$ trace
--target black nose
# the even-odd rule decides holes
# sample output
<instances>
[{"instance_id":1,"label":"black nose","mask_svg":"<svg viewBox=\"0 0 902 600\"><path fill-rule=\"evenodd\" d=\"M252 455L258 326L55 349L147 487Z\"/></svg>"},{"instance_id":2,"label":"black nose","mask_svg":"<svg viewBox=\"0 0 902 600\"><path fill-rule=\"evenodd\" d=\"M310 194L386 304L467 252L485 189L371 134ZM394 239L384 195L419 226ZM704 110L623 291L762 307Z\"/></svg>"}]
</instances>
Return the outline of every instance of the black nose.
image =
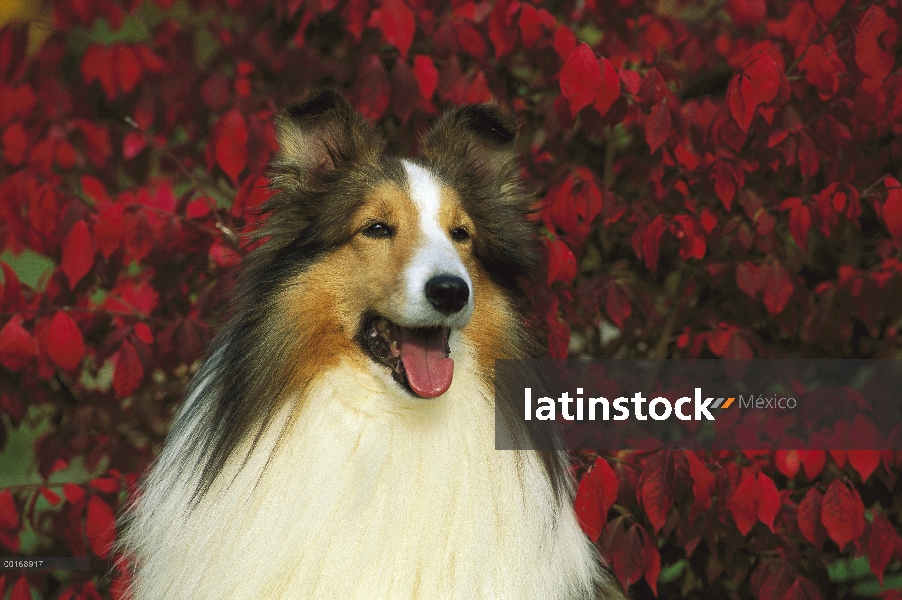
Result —
<instances>
[{"instance_id":1,"label":"black nose","mask_svg":"<svg viewBox=\"0 0 902 600\"><path fill-rule=\"evenodd\" d=\"M431 305L437 310L446 315L458 312L466 305L469 297L469 289L466 282L460 277L449 275L439 275L431 278L426 284L425 289L426 296Z\"/></svg>"}]
</instances>

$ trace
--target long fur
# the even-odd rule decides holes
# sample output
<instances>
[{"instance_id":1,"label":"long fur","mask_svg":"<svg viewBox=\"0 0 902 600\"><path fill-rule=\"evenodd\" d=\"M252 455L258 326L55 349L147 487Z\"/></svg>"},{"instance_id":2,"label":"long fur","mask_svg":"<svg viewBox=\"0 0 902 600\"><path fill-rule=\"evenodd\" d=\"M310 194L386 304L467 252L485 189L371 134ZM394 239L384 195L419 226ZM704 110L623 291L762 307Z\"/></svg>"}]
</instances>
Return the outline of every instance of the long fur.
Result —
<instances>
[{"instance_id":1,"label":"long fur","mask_svg":"<svg viewBox=\"0 0 902 600\"><path fill-rule=\"evenodd\" d=\"M195 598L413 598L584 599L616 596L613 586L601 570L595 549L581 531L571 507L572 485L561 454L494 450L493 359L537 357L540 348L523 329L517 306L519 278L534 270L537 256L527 199L518 187L514 145L517 130L513 119L496 106L470 106L448 113L424 139L418 163L383 157L381 139L339 95L324 90L290 106L277 121L282 152L271 167L275 194L260 246L245 262L233 317L222 331L193 381L163 451L142 482L140 497L127 511L122 549L135 564L131 596L137 600ZM472 240L452 242L472 287L471 318L462 329L452 329L448 345L455 364L451 387L434 401L414 397L366 355L360 330L374 312L397 318L399 273L408 272L423 231L398 236L389 245L359 237L368 213L402 224L415 222L410 174L418 172L442 200L441 226L459 222L472 231ZM549 432L525 429L509 418L509 434L536 441Z\"/></svg>"}]
</instances>

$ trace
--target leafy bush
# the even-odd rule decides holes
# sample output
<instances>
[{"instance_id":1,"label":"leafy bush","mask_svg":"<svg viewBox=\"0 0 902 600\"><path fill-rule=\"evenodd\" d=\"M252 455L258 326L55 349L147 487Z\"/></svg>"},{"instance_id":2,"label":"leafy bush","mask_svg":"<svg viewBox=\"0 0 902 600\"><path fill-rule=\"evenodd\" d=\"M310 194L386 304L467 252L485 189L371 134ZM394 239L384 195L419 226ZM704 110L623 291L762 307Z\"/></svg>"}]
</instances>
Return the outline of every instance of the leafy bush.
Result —
<instances>
[{"instance_id":1,"label":"leafy bush","mask_svg":"<svg viewBox=\"0 0 902 600\"><path fill-rule=\"evenodd\" d=\"M59 0L31 26L12 23L0 30L0 231L2 282L0 289L0 545L6 554L94 557L94 571L5 573L0 580L12 599L117 597L126 577L115 564L107 574L114 515L165 435L175 402L216 326L241 249L239 234L258 225L254 210L267 196L265 166L275 147L271 118L287 102L315 85L334 85L386 133L393 153L412 154L418 134L448 106L497 98L518 115L525 182L540 200L548 253L547 277L532 287L535 321L556 357L899 357L902 284L902 70L898 69L900 2L731 0L518 2L395 0L144 0ZM632 597L800 599L872 597L884 582L899 586L902 453L809 451L744 454L662 451L575 456L578 514Z\"/></svg>"}]
</instances>

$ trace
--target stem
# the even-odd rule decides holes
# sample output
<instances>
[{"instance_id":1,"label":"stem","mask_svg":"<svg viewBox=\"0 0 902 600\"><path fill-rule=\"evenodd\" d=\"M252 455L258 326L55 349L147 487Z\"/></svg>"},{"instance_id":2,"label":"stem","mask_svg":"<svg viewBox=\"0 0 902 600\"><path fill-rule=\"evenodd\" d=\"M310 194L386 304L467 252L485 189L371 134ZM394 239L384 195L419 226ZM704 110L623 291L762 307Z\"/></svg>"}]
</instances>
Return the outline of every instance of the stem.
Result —
<instances>
[{"instance_id":1,"label":"stem","mask_svg":"<svg viewBox=\"0 0 902 600\"><path fill-rule=\"evenodd\" d=\"M655 346L649 355L649 359L664 359L667 355L668 346L671 340L672 334L672 330L681 311L679 310L682 306L682 296L685 291L686 285L690 278L683 277L681 272L679 283L674 298L673 303L662 328L662 334Z\"/></svg>"}]
</instances>

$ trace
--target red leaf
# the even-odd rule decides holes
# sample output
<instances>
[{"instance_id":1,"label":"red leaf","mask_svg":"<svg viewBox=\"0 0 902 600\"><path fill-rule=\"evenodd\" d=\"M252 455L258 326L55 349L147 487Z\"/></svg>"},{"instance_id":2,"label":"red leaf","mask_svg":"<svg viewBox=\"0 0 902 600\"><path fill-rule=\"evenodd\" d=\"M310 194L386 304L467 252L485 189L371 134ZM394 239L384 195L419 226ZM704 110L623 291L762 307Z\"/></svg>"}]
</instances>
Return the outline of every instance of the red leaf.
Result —
<instances>
[{"instance_id":1,"label":"red leaf","mask_svg":"<svg viewBox=\"0 0 902 600\"><path fill-rule=\"evenodd\" d=\"M873 518L870 535L868 541L868 555L870 568L877 578L882 587L883 579L885 569L894 554L902 549L902 538L882 512L872 508Z\"/></svg>"},{"instance_id":2,"label":"red leaf","mask_svg":"<svg viewBox=\"0 0 902 600\"><path fill-rule=\"evenodd\" d=\"M811 212L809 207L800 203L789 210L789 227L790 233L798 246L803 249L807 249L808 233L812 224Z\"/></svg>"},{"instance_id":3,"label":"red leaf","mask_svg":"<svg viewBox=\"0 0 902 600\"><path fill-rule=\"evenodd\" d=\"M367 26L367 18L370 14L370 3L365 0L350 0L346 5L341 14L344 19L344 27L353 37L355 43L359 43L363 33Z\"/></svg>"},{"instance_id":4,"label":"red leaf","mask_svg":"<svg viewBox=\"0 0 902 600\"><path fill-rule=\"evenodd\" d=\"M92 480L90 484L92 488L98 491L108 493L120 491L120 484L114 479L110 477L100 477Z\"/></svg>"},{"instance_id":5,"label":"red leaf","mask_svg":"<svg viewBox=\"0 0 902 600\"><path fill-rule=\"evenodd\" d=\"M822 449L799 450L799 457L808 480L812 480L820 474L826 464L826 451Z\"/></svg>"},{"instance_id":6,"label":"red leaf","mask_svg":"<svg viewBox=\"0 0 902 600\"><path fill-rule=\"evenodd\" d=\"M761 289L763 282L761 276L761 271L759 267L750 262L744 262L737 265L735 276L737 286L750 297L754 298Z\"/></svg>"},{"instance_id":7,"label":"red leaf","mask_svg":"<svg viewBox=\"0 0 902 600\"><path fill-rule=\"evenodd\" d=\"M84 175L80 178L80 182L83 192L96 203L104 203L109 202L107 191L104 183L95 177L90 175Z\"/></svg>"},{"instance_id":8,"label":"red leaf","mask_svg":"<svg viewBox=\"0 0 902 600\"><path fill-rule=\"evenodd\" d=\"M635 71L627 69L620 69L619 75L624 88L627 92L634 96L638 95L642 81L640 74Z\"/></svg>"},{"instance_id":9,"label":"red leaf","mask_svg":"<svg viewBox=\"0 0 902 600\"><path fill-rule=\"evenodd\" d=\"M799 64L800 71L804 72L807 81L816 88L821 99L826 100L833 96L838 90L840 85L840 76L846 71L846 67L836 52L826 53L820 45L813 45L808 47L802 60Z\"/></svg>"},{"instance_id":10,"label":"red leaf","mask_svg":"<svg viewBox=\"0 0 902 600\"><path fill-rule=\"evenodd\" d=\"M714 166L712 177L714 181L715 192L723 204L725 208L729 211L736 192L736 180L733 172L733 168L727 163L723 161L717 161Z\"/></svg>"},{"instance_id":11,"label":"red leaf","mask_svg":"<svg viewBox=\"0 0 902 600\"><path fill-rule=\"evenodd\" d=\"M886 96L881 82L870 79L864 79L855 91L855 96L853 106L853 113L864 122L872 124L877 122L886 111Z\"/></svg>"},{"instance_id":12,"label":"red leaf","mask_svg":"<svg viewBox=\"0 0 902 600\"><path fill-rule=\"evenodd\" d=\"M566 243L559 239L548 242L548 253L549 251L547 285L550 286L553 282L558 281L569 282L577 275L577 263L576 258L572 251Z\"/></svg>"},{"instance_id":13,"label":"red leaf","mask_svg":"<svg viewBox=\"0 0 902 600\"><path fill-rule=\"evenodd\" d=\"M460 21L455 24L454 28L455 34L460 50L480 60L485 58L488 53L488 48L482 34L471 23L464 21Z\"/></svg>"},{"instance_id":14,"label":"red leaf","mask_svg":"<svg viewBox=\"0 0 902 600\"><path fill-rule=\"evenodd\" d=\"M391 105L396 115L401 119L402 123L406 123L420 102L420 91L418 82L414 73L404 60L397 60L391 75Z\"/></svg>"},{"instance_id":15,"label":"red leaf","mask_svg":"<svg viewBox=\"0 0 902 600\"><path fill-rule=\"evenodd\" d=\"M794 292L794 285L790 275L781 264L776 262L760 266L762 286L763 288L763 299L765 307L770 314L777 314L781 313L792 296Z\"/></svg>"},{"instance_id":16,"label":"red leaf","mask_svg":"<svg viewBox=\"0 0 902 600\"><path fill-rule=\"evenodd\" d=\"M847 450L846 454L849 463L860 475L862 482L865 482L873 471L879 466L881 458L881 451L877 450L867 450L855 449L853 450ZM875 440L875 444L880 443Z\"/></svg>"},{"instance_id":17,"label":"red leaf","mask_svg":"<svg viewBox=\"0 0 902 600\"><path fill-rule=\"evenodd\" d=\"M114 55L114 63L116 71L116 79L120 90L126 93L133 91L141 77L141 65L135 52L130 46L123 44L118 44L110 48Z\"/></svg>"},{"instance_id":18,"label":"red leaf","mask_svg":"<svg viewBox=\"0 0 902 600\"><path fill-rule=\"evenodd\" d=\"M13 307L17 306L21 291L21 284L15 271L10 266L3 262L0 262L0 269L3 275L3 285L0 285L0 309L7 307Z\"/></svg>"},{"instance_id":19,"label":"red leaf","mask_svg":"<svg viewBox=\"0 0 902 600\"><path fill-rule=\"evenodd\" d=\"M146 136L144 134L136 132L128 132L123 139L123 157L127 160L131 160L141 152L148 144Z\"/></svg>"},{"instance_id":20,"label":"red leaf","mask_svg":"<svg viewBox=\"0 0 902 600\"><path fill-rule=\"evenodd\" d=\"M894 238L902 238L902 184L893 177L887 176L884 179L884 184L887 189L887 199L883 205L883 218L890 233Z\"/></svg>"},{"instance_id":21,"label":"red leaf","mask_svg":"<svg viewBox=\"0 0 902 600\"><path fill-rule=\"evenodd\" d=\"M656 534L664 526L673 503L673 493L674 479L672 454L668 451L660 451L651 455L645 465L640 478L638 494L643 508Z\"/></svg>"},{"instance_id":22,"label":"red leaf","mask_svg":"<svg viewBox=\"0 0 902 600\"><path fill-rule=\"evenodd\" d=\"M511 35L511 30L514 26L510 0L500 0L493 3L492 11L488 18L488 26L489 38L494 46L496 60L510 53L513 49L516 43L516 36Z\"/></svg>"},{"instance_id":23,"label":"red leaf","mask_svg":"<svg viewBox=\"0 0 902 600\"><path fill-rule=\"evenodd\" d=\"M577 47L577 38L570 28L565 25L560 25L555 32L553 46L556 52L561 59L566 60L573 52Z\"/></svg>"},{"instance_id":24,"label":"red leaf","mask_svg":"<svg viewBox=\"0 0 902 600\"><path fill-rule=\"evenodd\" d=\"M767 52L762 52L750 65L745 71L755 92L755 99L757 103L765 103L772 102L776 97L779 90L780 82L780 74L777 66L772 57Z\"/></svg>"},{"instance_id":25,"label":"red leaf","mask_svg":"<svg viewBox=\"0 0 902 600\"><path fill-rule=\"evenodd\" d=\"M85 349L83 337L79 328L67 313L63 311L58 311L51 321L49 331L49 343L46 349L48 354L53 362L62 369L66 371L72 371L79 366L84 355Z\"/></svg>"},{"instance_id":26,"label":"red leaf","mask_svg":"<svg viewBox=\"0 0 902 600\"><path fill-rule=\"evenodd\" d=\"M743 75L737 74L730 81L727 92L727 99L731 115L739 126L743 133L747 133L753 117L757 103L757 94L749 78Z\"/></svg>"},{"instance_id":27,"label":"red leaf","mask_svg":"<svg viewBox=\"0 0 902 600\"><path fill-rule=\"evenodd\" d=\"M74 484L68 483L63 485L62 490L67 501L74 504L82 500L86 494L84 490L81 486Z\"/></svg>"},{"instance_id":28,"label":"red leaf","mask_svg":"<svg viewBox=\"0 0 902 600\"><path fill-rule=\"evenodd\" d=\"M766 16L766 4L764 0L727 0L724 8L730 17L737 26L748 26L753 27L763 22Z\"/></svg>"},{"instance_id":29,"label":"red leaf","mask_svg":"<svg viewBox=\"0 0 902 600\"><path fill-rule=\"evenodd\" d=\"M821 510L821 521L831 539L843 550L850 541L858 539L864 531L865 524L864 517L864 508L860 497L857 491L851 488L844 482L837 478L829 487L823 498Z\"/></svg>"},{"instance_id":30,"label":"red leaf","mask_svg":"<svg viewBox=\"0 0 902 600\"><path fill-rule=\"evenodd\" d=\"M774 461L777 468L780 472L789 479L793 479L798 472L801 466L797 449L778 449L775 453Z\"/></svg>"},{"instance_id":31,"label":"red leaf","mask_svg":"<svg viewBox=\"0 0 902 600\"><path fill-rule=\"evenodd\" d=\"M883 442L883 438L871 419L859 413L855 417L848 434L848 440L854 449L846 450L846 456L849 463L859 474L862 482L866 481L873 471L879 466L882 452L868 448L879 448Z\"/></svg>"},{"instance_id":32,"label":"red leaf","mask_svg":"<svg viewBox=\"0 0 902 600\"><path fill-rule=\"evenodd\" d=\"M147 344L152 344L154 340L154 336L149 326L145 323L137 323L134 328L134 332L137 338L143 341Z\"/></svg>"},{"instance_id":33,"label":"red leaf","mask_svg":"<svg viewBox=\"0 0 902 600\"><path fill-rule=\"evenodd\" d=\"M390 103L391 89L387 73L379 57L373 54L366 59L359 72L355 86L354 98L357 109L368 121L375 121L382 117Z\"/></svg>"},{"instance_id":34,"label":"red leaf","mask_svg":"<svg viewBox=\"0 0 902 600\"><path fill-rule=\"evenodd\" d=\"M32 600L33 597L31 589L27 580L24 576L20 576L13 587L10 596L10 600Z\"/></svg>"},{"instance_id":35,"label":"red leaf","mask_svg":"<svg viewBox=\"0 0 902 600\"><path fill-rule=\"evenodd\" d=\"M622 328L626 319L630 316L632 308L629 295L625 289L620 285L616 284L612 284L607 288L606 296L605 311L613 324Z\"/></svg>"},{"instance_id":36,"label":"red leaf","mask_svg":"<svg viewBox=\"0 0 902 600\"><path fill-rule=\"evenodd\" d=\"M763 473L759 472L757 479L757 489L758 517L761 522L768 526L771 531L774 532L774 521L779 511L781 504L779 494L772 479Z\"/></svg>"},{"instance_id":37,"label":"red leaf","mask_svg":"<svg viewBox=\"0 0 902 600\"><path fill-rule=\"evenodd\" d=\"M438 72L431 58L424 55L419 55L414 58L414 64L413 71L416 76L422 98L428 101L432 98L438 83Z\"/></svg>"},{"instance_id":38,"label":"red leaf","mask_svg":"<svg viewBox=\"0 0 902 600\"><path fill-rule=\"evenodd\" d=\"M815 11L821 19L823 23L829 23L842 7L845 3L844 0L814 0L813 5Z\"/></svg>"},{"instance_id":39,"label":"red leaf","mask_svg":"<svg viewBox=\"0 0 902 600\"><path fill-rule=\"evenodd\" d=\"M708 347L716 356L721 357L725 352L729 342L736 330L735 326L729 326L723 323L719 323L717 329L710 333L707 339Z\"/></svg>"},{"instance_id":40,"label":"red leaf","mask_svg":"<svg viewBox=\"0 0 902 600\"><path fill-rule=\"evenodd\" d=\"M803 578L797 578L782 597L782 600L821 600L821 596L818 587L808 580Z\"/></svg>"},{"instance_id":41,"label":"red leaf","mask_svg":"<svg viewBox=\"0 0 902 600\"><path fill-rule=\"evenodd\" d=\"M644 577L651 588L655 596L657 596L657 584L661 569L660 560L660 554L654 538L647 533L644 529L640 529L643 549Z\"/></svg>"},{"instance_id":42,"label":"red leaf","mask_svg":"<svg viewBox=\"0 0 902 600\"><path fill-rule=\"evenodd\" d=\"M0 530L8 532L15 531L19 526L19 514L10 490L3 490L0 494Z\"/></svg>"},{"instance_id":43,"label":"red leaf","mask_svg":"<svg viewBox=\"0 0 902 600\"><path fill-rule=\"evenodd\" d=\"M117 203L109 205L100 211L94 224L93 231L94 240L100 252L105 258L109 258L122 244L123 233L125 228L124 213L125 205Z\"/></svg>"},{"instance_id":44,"label":"red leaf","mask_svg":"<svg viewBox=\"0 0 902 600\"><path fill-rule=\"evenodd\" d=\"M94 257L95 251L91 235L87 225L83 220L78 220L67 235L63 243L62 252L61 269L68 279L70 288L74 289L75 285L90 271L94 263Z\"/></svg>"},{"instance_id":45,"label":"red leaf","mask_svg":"<svg viewBox=\"0 0 902 600\"><path fill-rule=\"evenodd\" d=\"M602 74L600 86L593 105L595 109L601 116L605 116L616 100L620 97L621 87L620 77L614 64L606 58L601 58L600 62Z\"/></svg>"},{"instance_id":46,"label":"red leaf","mask_svg":"<svg viewBox=\"0 0 902 600\"><path fill-rule=\"evenodd\" d=\"M236 186L238 183L238 177L247 165L248 157L248 132L244 116L236 109L232 109L220 118L214 130L215 141L214 152L217 163L229 177Z\"/></svg>"},{"instance_id":47,"label":"red leaf","mask_svg":"<svg viewBox=\"0 0 902 600\"><path fill-rule=\"evenodd\" d=\"M52 506L56 506L60 503L61 499L58 494L57 494L48 488L43 486L38 489L42 495Z\"/></svg>"},{"instance_id":48,"label":"red leaf","mask_svg":"<svg viewBox=\"0 0 902 600\"><path fill-rule=\"evenodd\" d=\"M581 43L568 57L560 72L560 84L562 95L569 100L571 112L574 114L594 101L602 79L601 68L595 54L587 44Z\"/></svg>"},{"instance_id":49,"label":"red leaf","mask_svg":"<svg viewBox=\"0 0 902 600\"><path fill-rule=\"evenodd\" d=\"M861 71L868 77L877 81L883 81L892 70L895 60L892 50L897 38L898 25L889 18L880 6L872 5L865 13L857 29L855 40L855 61Z\"/></svg>"},{"instance_id":50,"label":"red leaf","mask_svg":"<svg viewBox=\"0 0 902 600\"><path fill-rule=\"evenodd\" d=\"M521 39L524 47L528 49L533 47L541 37L542 33L541 20L539 11L532 5L524 2L521 6L519 25L521 32Z\"/></svg>"},{"instance_id":51,"label":"red leaf","mask_svg":"<svg viewBox=\"0 0 902 600\"><path fill-rule=\"evenodd\" d=\"M758 511L756 483L754 472L747 470L740 484L734 492L729 502L729 509L740 532L744 536L748 534L758 519Z\"/></svg>"},{"instance_id":52,"label":"red leaf","mask_svg":"<svg viewBox=\"0 0 902 600\"><path fill-rule=\"evenodd\" d=\"M137 262L141 262L148 254L153 247L154 242L152 229L144 212L134 212L126 213L123 218L123 230L122 234L125 249L129 257Z\"/></svg>"},{"instance_id":53,"label":"red leaf","mask_svg":"<svg viewBox=\"0 0 902 600\"><path fill-rule=\"evenodd\" d=\"M708 469L698 458L693 451L686 451L685 455L689 468L690 475L692 479L693 501L688 516L688 520L691 525L694 520L702 511L707 509L711 506L712 498L712 493L716 481L715 477Z\"/></svg>"},{"instance_id":54,"label":"red leaf","mask_svg":"<svg viewBox=\"0 0 902 600\"><path fill-rule=\"evenodd\" d=\"M662 103L653 107L645 123L645 137L650 149L650 152L653 153L666 142L669 135L672 123L669 109Z\"/></svg>"},{"instance_id":55,"label":"red leaf","mask_svg":"<svg viewBox=\"0 0 902 600\"><path fill-rule=\"evenodd\" d=\"M798 155L801 173L805 179L811 178L819 171L821 156L818 152L811 137L805 133L799 134Z\"/></svg>"},{"instance_id":56,"label":"red leaf","mask_svg":"<svg viewBox=\"0 0 902 600\"><path fill-rule=\"evenodd\" d=\"M92 552L102 558L106 558L110 551L116 537L114 513L106 502L97 496L92 496L88 502L86 524L86 533Z\"/></svg>"},{"instance_id":57,"label":"red leaf","mask_svg":"<svg viewBox=\"0 0 902 600\"><path fill-rule=\"evenodd\" d=\"M468 104L477 104L491 101L492 95L489 89L487 80L484 72L480 71L473 78L466 90L464 97L464 102Z\"/></svg>"},{"instance_id":58,"label":"red leaf","mask_svg":"<svg viewBox=\"0 0 902 600\"><path fill-rule=\"evenodd\" d=\"M104 168L112 150L109 132L106 127L82 119L78 121L78 126L81 131L85 141L86 151L89 159L97 168Z\"/></svg>"},{"instance_id":59,"label":"red leaf","mask_svg":"<svg viewBox=\"0 0 902 600\"><path fill-rule=\"evenodd\" d=\"M653 272L655 271L658 263L660 250L660 240L667 226L665 221L663 215L658 215L645 229L642 236L642 253L646 267Z\"/></svg>"},{"instance_id":60,"label":"red leaf","mask_svg":"<svg viewBox=\"0 0 902 600\"><path fill-rule=\"evenodd\" d=\"M123 398L131 396L140 384L144 374L144 369L141 360L132 344L126 340L122 344L115 358L115 364L113 376L113 386L118 396Z\"/></svg>"},{"instance_id":61,"label":"red leaf","mask_svg":"<svg viewBox=\"0 0 902 600\"><path fill-rule=\"evenodd\" d=\"M615 503L619 489L619 483L615 473L605 459L598 457L595 462L594 467L580 481L575 500L574 507L580 524L585 532L593 541L597 541L606 521L608 511Z\"/></svg>"},{"instance_id":62,"label":"red leaf","mask_svg":"<svg viewBox=\"0 0 902 600\"><path fill-rule=\"evenodd\" d=\"M743 535L747 535L755 523L759 520L774 531L773 522L780 509L780 499L774 483L768 476L760 472L747 470L729 502L729 507L739 530Z\"/></svg>"},{"instance_id":63,"label":"red leaf","mask_svg":"<svg viewBox=\"0 0 902 600\"><path fill-rule=\"evenodd\" d=\"M644 555L637 524L633 525L614 544L612 560L614 573L624 589L641 578L644 572Z\"/></svg>"},{"instance_id":64,"label":"red leaf","mask_svg":"<svg viewBox=\"0 0 902 600\"><path fill-rule=\"evenodd\" d=\"M14 315L0 330L0 365L11 371L18 371L31 362L38 354L38 346L33 336L22 327L23 319L20 315Z\"/></svg>"},{"instance_id":65,"label":"red leaf","mask_svg":"<svg viewBox=\"0 0 902 600\"><path fill-rule=\"evenodd\" d=\"M55 191L49 186L43 186L35 193L31 194L29 201L29 220L34 227L49 236L55 234L57 225L59 218L59 206Z\"/></svg>"},{"instance_id":66,"label":"red leaf","mask_svg":"<svg viewBox=\"0 0 902 600\"><path fill-rule=\"evenodd\" d=\"M412 43L415 31L415 24L414 13L403 0L383 0L380 11L379 26L386 41L398 49L402 58L406 59L408 51Z\"/></svg>"},{"instance_id":67,"label":"red leaf","mask_svg":"<svg viewBox=\"0 0 902 600\"><path fill-rule=\"evenodd\" d=\"M229 268L240 264L241 255L232 247L220 240L216 240L209 248L209 255L211 260L217 267L224 268Z\"/></svg>"},{"instance_id":68,"label":"red leaf","mask_svg":"<svg viewBox=\"0 0 902 600\"><path fill-rule=\"evenodd\" d=\"M114 55L112 49L103 47L94 43L87 48L82 58L81 72L86 84L99 80L109 100L113 100L117 94L118 85L115 78Z\"/></svg>"},{"instance_id":69,"label":"red leaf","mask_svg":"<svg viewBox=\"0 0 902 600\"><path fill-rule=\"evenodd\" d=\"M12 166L20 166L24 160L26 151L28 146L28 136L24 128L21 123L16 122L7 127L0 140L3 147L3 156L7 163Z\"/></svg>"}]
</instances>

